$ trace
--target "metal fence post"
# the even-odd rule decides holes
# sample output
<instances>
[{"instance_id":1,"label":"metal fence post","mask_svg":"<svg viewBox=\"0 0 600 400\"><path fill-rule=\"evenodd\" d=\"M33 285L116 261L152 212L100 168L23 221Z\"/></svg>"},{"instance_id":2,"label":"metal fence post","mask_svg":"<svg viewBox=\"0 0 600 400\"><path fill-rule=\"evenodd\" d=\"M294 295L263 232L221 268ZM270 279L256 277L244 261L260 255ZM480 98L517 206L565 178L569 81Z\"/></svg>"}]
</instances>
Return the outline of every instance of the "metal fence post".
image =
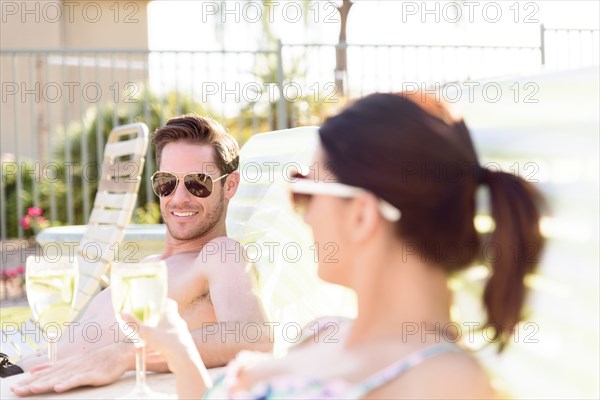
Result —
<instances>
[{"instance_id":1,"label":"metal fence post","mask_svg":"<svg viewBox=\"0 0 600 400\"><path fill-rule=\"evenodd\" d=\"M544 66L545 64L545 29L544 24L540 24L540 45L541 61L541 65Z\"/></svg>"},{"instance_id":2,"label":"metal fence post","mask_svg":"<svg viewBox=\"0 0 600 400\"><path fill-rule=\"evenodd\" d=\"M17 216L16 214L9 217L17 220L17 234L20 239L24 237L24 231L23 227L20 223L19 216L23 216L23 200L20 194L23 190L22 174L21 169L24 165L20 160L21 155L20 152L20 137L22 134L19 121L19 108L16 101L13 101L14 109L13 109L15 124L14 123L15 129L15 159L17 168L16 181ZM18 68L17 65L17 54L12 54L12 75L17 82L17 77L16 72Z\"/></svg>"},{"instance_id":3,"label":"metal fence post","mask_svg":"<svg viewBox=\"0 0 600 400\"><path fill-rule=\"evenodd\" d=\"M276 126L277 130L286 129L287 127L287 117L286 102L284 96L284 71L283 67L282 46L281 40L277 40L277 62L276 77L277 83L279 90L279 96L276 107L277 113L277 122Z\"/></svg>"},{"instance_id":4,"label":"metal fence post","mask_svg":"<svg viewBox=\"0 0 600 400\"><path fill-rule=\"evenodd\" d=\"M4 162L2 162L0 174L0 234L0 241L5 241L7 238L7 228L6 219L7 215L6 208L6 201L5 186L6 182L4 181L5 171L5 167Z\"/></svg>"}]
</instances>

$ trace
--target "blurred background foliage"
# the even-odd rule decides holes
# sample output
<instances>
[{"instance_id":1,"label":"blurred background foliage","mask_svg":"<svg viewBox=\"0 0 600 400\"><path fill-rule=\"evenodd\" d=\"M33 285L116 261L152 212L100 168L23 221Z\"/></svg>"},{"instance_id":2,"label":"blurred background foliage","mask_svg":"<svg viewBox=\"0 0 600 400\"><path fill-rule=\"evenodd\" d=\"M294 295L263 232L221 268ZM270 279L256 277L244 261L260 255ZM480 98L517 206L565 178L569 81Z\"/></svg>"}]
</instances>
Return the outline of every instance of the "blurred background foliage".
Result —
<instances>
[{"instance_id":1,"label":"blurred background foliage","mask_svg":"<svg viewBox=\"0 0 600 400\"><path fill-rule=\"evenodd\" d=\"M74 224L85 224L88 217L83 210L84 196L92 205L95 197L102 160L97 157L102 156L105 143L113 127L126 124L132 121L146 123L151 134L174 116L193 113L214 118L235 136L241 147L253 134L275 130L277 125L276 102L248 103L237 116L228 118L219 117L219 113L205 105L194 101L186 94L172 92L160 97L146 90L137 95L132 103L124 105L107 104L101 108L92 107L85 111L81 120L71 122L66 128L62 127L52 142L52 159L45 163L22 161L18 165L12 161L4 162L2 168L2 179L5 185L8 237L18 237L18 218L11 217L19 215L17 196L21 198L22 210L35 206L42 208L44 217L50 218L51 197L56 198L56 218L50 221L52 226L67 225L67 207L67 191L70 187L74 208ZM313 95L291 97L286 103L288 119L285 126L312 125L320 123L319 115L331 114L345 102L340 98L332 99L324 95ZM145 183L149 178L144 168L138 198L138 207L134 213L132 223L152 224L161 222L158 201L154 196L148 198ZM152 164L150 170L154 171L155 158L154 147L149 145L151 157L146 157L146 162ZM258 79L270 79L272 72L265 71L255 73ZM34 204L34 184L39 192L39 204ZM302 73L295 68L290 79ZM20 188L18 191L17 177L20 177ZM83 180L87 183L84 190ZM330 99L326 103L321 99ZM83 156L82 149L87 153Z\"/></svg>"}]
</instances>

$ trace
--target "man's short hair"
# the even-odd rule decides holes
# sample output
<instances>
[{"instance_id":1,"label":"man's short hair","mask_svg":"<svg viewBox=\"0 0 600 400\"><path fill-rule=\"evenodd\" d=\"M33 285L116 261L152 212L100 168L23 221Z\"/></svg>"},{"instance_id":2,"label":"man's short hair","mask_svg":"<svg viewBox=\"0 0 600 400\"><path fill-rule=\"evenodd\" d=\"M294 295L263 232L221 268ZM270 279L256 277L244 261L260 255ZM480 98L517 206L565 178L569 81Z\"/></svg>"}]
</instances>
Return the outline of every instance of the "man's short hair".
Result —
<instances>
[{"instance_id":1,"label":"man's short hair","mask_svg":"<svg viewBox=\"0 0 600 400\"><path fill-rule=\"evenodd\" d=\"M153 142L155 146L156 154L157 167L160 166L161 157L163 148L169 143L181 141L193 144L208 144L212 145L215 151L215 160L216 166L222 174L230 173L238 169L239 163L239 146L235 138L225 130L223 126L211 118L194 115L187 115L172 118L164 126L160 128L154 133Z\"/></svg>"}]
</instances>

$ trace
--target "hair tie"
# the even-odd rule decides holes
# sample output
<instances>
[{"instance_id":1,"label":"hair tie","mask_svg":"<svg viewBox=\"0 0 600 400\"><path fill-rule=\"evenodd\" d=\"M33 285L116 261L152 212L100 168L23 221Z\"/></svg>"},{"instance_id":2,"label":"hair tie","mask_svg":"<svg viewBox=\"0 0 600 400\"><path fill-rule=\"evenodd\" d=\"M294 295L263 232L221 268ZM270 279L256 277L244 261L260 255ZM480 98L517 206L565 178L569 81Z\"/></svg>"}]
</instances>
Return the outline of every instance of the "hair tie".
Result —
<instances>
[{"instance_id":1,"label":"hair tie","mask_svg":"<svg viewBox=\"0 0 600 400\"><path fill-rule=\"evenodd\" d=\"M491 172L491 171L486 168L479 165L478 165L476 169L476 181L478 185L486 183L490 182L489 181L489 176Z\"/></svg>"}]
</instances>

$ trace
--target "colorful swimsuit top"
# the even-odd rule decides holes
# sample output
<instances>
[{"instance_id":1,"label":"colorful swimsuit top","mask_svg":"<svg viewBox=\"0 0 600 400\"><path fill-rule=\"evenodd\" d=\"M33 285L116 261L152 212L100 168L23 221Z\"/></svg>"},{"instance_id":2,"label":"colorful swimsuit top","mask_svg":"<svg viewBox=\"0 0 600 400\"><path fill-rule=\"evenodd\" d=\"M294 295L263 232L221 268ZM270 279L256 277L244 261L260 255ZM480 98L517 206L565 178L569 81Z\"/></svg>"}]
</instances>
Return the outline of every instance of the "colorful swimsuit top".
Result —
<instances>
[{"instance_id":1,"label":"colorful swimsuit top","mask_svg":"<svg viewBox=\"0 0 600 400\"><path fill-rule=\"evenodd\" d=\"M270 354L251 351L242 351L228 365L226 372L215 381L213 387L205 392L204 399L294 399L357 399L393 380L409 369L418 365L429 358L444 353L462 351L457 345L446 342L440 342L412 353L406 357L386 367L359 383L351 383L341 379L325 380L288 374L278 375L257 383L248 390L234 390L240 371L253 366L262 361L273 358Z\"/></svg>"}]
</instances>

